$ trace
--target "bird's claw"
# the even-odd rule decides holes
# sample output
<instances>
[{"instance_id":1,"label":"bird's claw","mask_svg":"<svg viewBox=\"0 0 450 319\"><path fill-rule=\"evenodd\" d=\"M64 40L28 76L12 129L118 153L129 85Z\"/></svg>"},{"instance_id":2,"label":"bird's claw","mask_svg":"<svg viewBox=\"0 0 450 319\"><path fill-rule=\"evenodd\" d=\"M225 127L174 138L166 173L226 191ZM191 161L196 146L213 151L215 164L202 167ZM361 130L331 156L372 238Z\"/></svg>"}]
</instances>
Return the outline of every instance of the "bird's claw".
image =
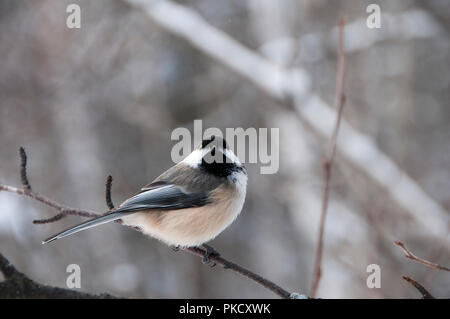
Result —
<instances>
[{"instance_id":1,"label":"bird's claw","mask_svg":"<svg viewBox=\"0 0 450 319\"><path fill-rule=\"evenodd\" d=\"M178 245L174 246L170 246L173 251L178 252L180 250L180 246Z\"/></svg>"},{"instance_id":2,"label":"bird's claw","mask_svg":"<svg viewBox=\"0 0 450 319\"><path fill-rule=\"evenodd\" d=\"M202 263L205 264L209 264L210 268L211 267L217 266L215 262L211 262L209 258L211 256L220 256L220 253L210 246L205 244L201 245L204 247L206 251L204 257L203 255Z\"/></svg>"}]
</instances>

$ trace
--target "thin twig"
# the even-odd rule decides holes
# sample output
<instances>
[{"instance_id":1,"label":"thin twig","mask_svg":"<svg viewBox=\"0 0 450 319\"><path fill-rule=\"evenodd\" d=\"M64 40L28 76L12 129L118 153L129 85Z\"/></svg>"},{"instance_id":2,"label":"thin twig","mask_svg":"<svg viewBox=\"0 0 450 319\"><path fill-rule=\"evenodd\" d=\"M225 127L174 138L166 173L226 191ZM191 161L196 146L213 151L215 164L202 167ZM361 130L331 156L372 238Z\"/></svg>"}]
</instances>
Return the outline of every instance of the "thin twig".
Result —
<instances>
[{"instance_id":1,"label":"thin twig","mask_svg":"<svg viewBox=\"0 0 450 319\"><path fill-rule=\"evenodd\" d=\"M345 30L345 20L341 19L340 23L338 61L338 65L336 81L336 104L338 111L336 122L326 159L323 164L325 175L325 183L323 196L319 230L317 251L314 270L314 274L310 297L315 298L319 285L322 274L322 268L321 266L323 254L324 238L324 230L326 218L326 214L328 209L329 194L331 175L331 170L336 151L337 139L345 101L344 85L345 67L345 55L344 40Z\"/></svg>"},{"instance_id":2,"label":"thin twig","mask_svg":"<svg viewBox=\"0 0 450 319\"><path fill-rule=\"evenodd\" d=\"M96 212L92 211L76 209L68 206L65 206L54 201L49 198L42 195L34 191L28 191L23 188L19 188L12 186L0 184L0 191L4 191L14 193L21 195L26 196L44 204L47 206L51 207L66 215L73 215L90 218L97 217L98 215Z\"/></svg>"},{"instance_id":3,"label":"thin twig","mask_svg":"<svg viewBox=\"0 0 450 319\"><path fill-rule=\"evenodd\" d=\"M102 215L94 211L80 210L68 207L37 193L33 191L6 185L0 184L0 191L5 191L29 197L59 211L59 214L49 219L37 221L33 221L37 223L53 222L63 218L59 215L71 215L92 218L100 216ZM207 257L213 262L220 265L225 269L229 269L246 277L256 282L279 296L283 298L290 298L292 294L271 281L251 271L220 256L210 255ZM184 250L202 258L207 254L206 250L196 247L191 247ZM136 227L130 227L138 231L141 230Z\"/></svg>"},{"instance_id":4,"label":"thin twig","mask_svg":"<svg viewBox=\"0 0 450 319\"><path fill-rule=\"evenodd\" d=\"M113 179L111 175L108 175L106 182L105 193L106 202L107 206L110 210L114 209L114 206L111 195L111 191L112 183Z\"/></svg>"},{"instance_id":5,"label":"thin twig","mask_svg":"<svg viewBox=\"0 0 450 319\"><path fill-rule=\"evenodd\" d=\"M291 293L282 288L274 283L259 275L239 265L227 260L223 257L214 255L209 255L208 259L213 262L220 265L225 269L229 269L234 271L244 276L253 280L261 285L266 288L270 290L279 296L286 299L291 297ZM191 253L203 258L206 252L204 249L197 247L192 247L184 249Z\"/></svg>"},{"instance_id":6,"label":"thin twig","mask_svg":"<svg viewBox=\"0 0 450 319\"><path fill-rule=\"evenodd\" d=\"M423 286L416 281L407 276L402 276L403 279L413 285L422 295L422 299L435 299L435 297L430 294Z\"/></svg>"},{"instance_id":7,"label":"thin twig","mask_svg":"<svg viewBox=\"0 0 450 319\"><path fill-rule=\"evenodd\" d=\"M23 147L20 147L19 151L20 157L20 175L22 184L25 190L31 190L31 188L27 175L26 171L27 161L27 156L25 151Z\"/></svg>"},{"instance_id":8,"label":"thin twig","mask_svg":"<svg viewBox=\"0 0 450 319\"><path fill-rule=\"evenodd\" d=\"M43 224L52 223L58 221L67 216L65 213L58 213L52 217L45 219L41 219L33 220L33 224Z\"/></svg>"},{"instance_id":9,"label":"thin twig","mask_svg":"<svg viewBox=\"0 0 450 319\"><path fill-rule=\"evenodd\" d=\"M415 255L409 250L406 247L402 242L397 241L393 243L402 249L405 255L405 257L409 259L425 265L431 268L433 268L439 270L449 271L450 273L450 268L440 265L418 257Z\"/></svg>"}]
</instances>

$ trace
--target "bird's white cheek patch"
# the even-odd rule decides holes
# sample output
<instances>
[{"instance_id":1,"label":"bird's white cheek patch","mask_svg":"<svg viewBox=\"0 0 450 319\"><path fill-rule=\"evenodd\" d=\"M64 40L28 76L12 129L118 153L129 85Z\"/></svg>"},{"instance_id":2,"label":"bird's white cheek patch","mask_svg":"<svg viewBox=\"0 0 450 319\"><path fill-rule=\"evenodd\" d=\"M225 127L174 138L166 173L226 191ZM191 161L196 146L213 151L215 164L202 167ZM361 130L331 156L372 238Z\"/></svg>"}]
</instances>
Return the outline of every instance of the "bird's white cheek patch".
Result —
<instances>
[{"instance_id":1,"label":"bird's white cheek patch","mask_svg":"<svg viewBox=\"0 0 450 319\"><path fill-rule=\"evenodd\" d=\"M193 168L197 168L201 163L204 156L210 152L211 148L206 148L202 149L196 149L185 158L181 162ZM223 163L223 158L222 153L227 157L226 162L229 163L233 163L237 165L242 165L238 158L231 150L227 149L222 149L220 148L216 154L218 154L210 159L218 163Z\"/></svg>"},{"instance_id":2,"label":"bird's white cheek patch","mask_svg":"<svg viewBox=\"0 0 450 319\"><path fill-rule=\"evenodd\" d=\"M197 168L201 163L204 153L204 151L202 150L196 149L185 158L182 162L183 163L193 168Z\"/></svg>"},{"instance_id":3,"label":"bird's white cheek patch","mask_svg":"<svg viewBox=\"0 0 450 319\"><path fill-rule=\"evenodd\" d=\"M223 151L226 156L230 161L231 159L231 163L238 164L236 165L241 165L241 163L236 155L232 151L228 149L224 149Z\"/></svg>"}]
</instances>

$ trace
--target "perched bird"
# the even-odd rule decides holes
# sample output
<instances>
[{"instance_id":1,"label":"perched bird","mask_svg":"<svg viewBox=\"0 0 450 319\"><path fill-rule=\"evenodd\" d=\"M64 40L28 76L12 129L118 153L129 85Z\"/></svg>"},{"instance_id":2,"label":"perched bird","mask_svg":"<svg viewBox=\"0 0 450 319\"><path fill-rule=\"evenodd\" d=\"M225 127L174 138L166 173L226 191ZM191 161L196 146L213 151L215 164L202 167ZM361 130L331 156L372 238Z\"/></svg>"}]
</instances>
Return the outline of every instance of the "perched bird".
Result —
<instances>
[{"instance_id":1,"label":"perched bird","mask_svg":"<svg viewBox=\"0 0 450 319\"><path fill-rule=\"evenodd\" d=\"M247 172L234 153L229 149L225 140L216 136L211 136L182 161L164 172L151 183L142 188L140 192L125 201L116 209L104 215L82 223L46 239L43 244L59 239L102 224L121 219L125 225L139 228L143 233L160 240L171 246L178 247L191 247L203 245L206 249L205 263L209 254L217 252L205 243L213 239L234 221L241 211L245 200L247 181Z\"/></svg>"}]
</instances>

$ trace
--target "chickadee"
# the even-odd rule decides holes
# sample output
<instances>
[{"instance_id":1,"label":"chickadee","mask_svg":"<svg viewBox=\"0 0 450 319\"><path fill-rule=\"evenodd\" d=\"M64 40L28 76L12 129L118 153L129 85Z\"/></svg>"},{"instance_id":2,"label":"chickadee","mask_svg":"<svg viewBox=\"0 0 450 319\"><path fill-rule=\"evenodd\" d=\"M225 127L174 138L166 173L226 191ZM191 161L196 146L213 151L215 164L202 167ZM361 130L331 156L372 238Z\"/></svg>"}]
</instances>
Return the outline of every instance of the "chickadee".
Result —
<instances>
[{"instance_id":1,"label":"chickadee","mask_svg":"<svg viewBox=\"0 0 450 319\"><path fill-rule=\"evenodd\" d=\"M209 252L214 249L204 244L214 238L233 222L239 214L243 206L246 194L247 174L245 169L236 156L227 146L226 141L219 137L212 136L202 141L202 145L197 148L181 162L164 172L151 183L142 188L140 192L122 203L118 208L104 215L80 224L46 239L43 244L59 239L102 224L121 219L125 225L137 227L144 233L175 247L190 247L203 245Z\"/></svg>"}]
</instances>

